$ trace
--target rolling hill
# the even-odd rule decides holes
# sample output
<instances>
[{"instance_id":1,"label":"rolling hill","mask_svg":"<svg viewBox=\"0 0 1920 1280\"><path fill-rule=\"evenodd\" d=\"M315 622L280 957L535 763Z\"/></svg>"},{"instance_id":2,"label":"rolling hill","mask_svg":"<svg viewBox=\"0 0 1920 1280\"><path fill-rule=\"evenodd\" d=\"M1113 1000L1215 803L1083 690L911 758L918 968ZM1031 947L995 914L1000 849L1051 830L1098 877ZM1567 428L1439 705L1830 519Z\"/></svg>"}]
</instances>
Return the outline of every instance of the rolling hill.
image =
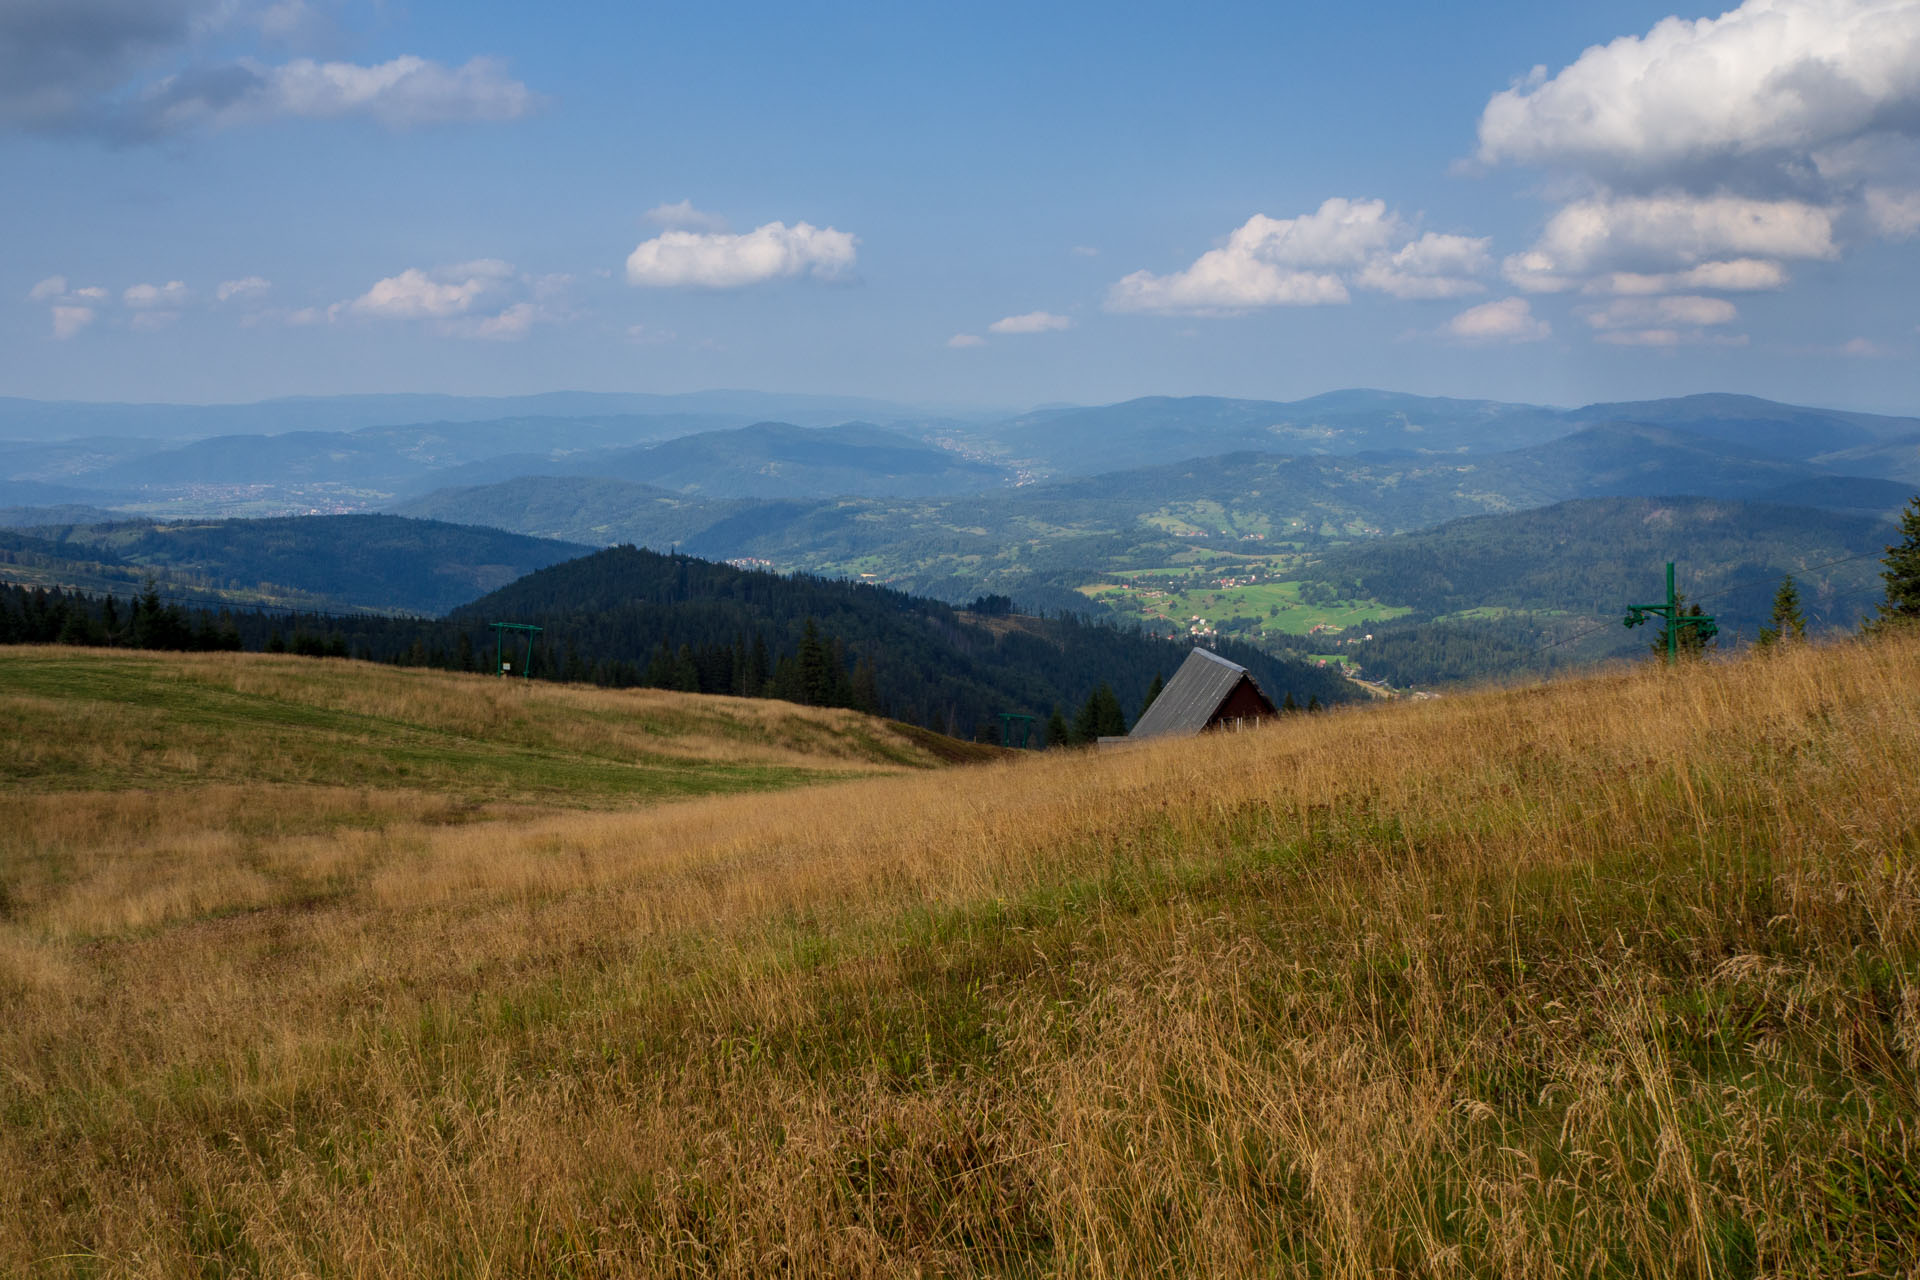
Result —
<instances>
[{"instance_id":1,"label":"rolling hill","mask_svg":"<svg viewBox=\"0 0 1920 1280\"><path fill-rule=\"evenodd\" d=\"M42 526L29 531L0 531L0 581L128 595L152 577L170 598L187 602L345 612L439 614L536 570L588 552L592 548L481 528L375 514L175 523L144 521Z\"/></svg>"},{"instance_id":2,"label":"rolling hill","mask_svg":"<svg viewBox=\"0 0 1920 1280\"><path fill-rule=\"evenodd\" d=\"M962 493L997 487L1008 479L1002 469L864 422L815 429L768 421L733 430L701 432L635 448L593 450L545 460L523 455L496 458L436 474L439 482L458 485L478 480L529 475L575 475L628 481L679 494L725 498L797 498L848 495L915 497Z\"/></svg>"},{"instance_id":3,"label":"rolling hill","mask_svg":"<svg viewBox=\"0 0 1920 1280\"><path fill-rule=\"evenodd\" d=\"M1103 682L1115 689L1131 721L1155 676L1170 676L1192 646L1075 619L1004 615L985 617L885 588L831 579L791 577L617 546L534 573L453 612L444 626L473 629L497 618L540 624L552 662L568 649L579 654L583 673L597 664L628 663L637 670L657 651L675 652L681 646L709 654L758 636L776 655L797 651L809 627L815 627L839 648L840 667L868 666L877 705L899 718L969 736L1007 711L1045 716L1055 707L1071 713ZM1351 700L1356 692L1336 674L1245 646L1228 645L1222 653L1250 669L1276 702L1291 694L1299 705Z\"/></svg>"},{"instance_id":4,"label":"rolling hill","mask_svg":"<svg viewBox=\"0 0 1920 1280\"><path fill-rule=\"evenodd\" d=\"M1234 453L1453 460L1514 453L1595 427L1664 428L1775 460L1818 463L1825 472L1905 479L1874 451L1920 432L1920 420L1810 408L1722 394L1589 406L1577 410L1355 390L1284 402L1198 397L1150 397L1108 406L1049 408L1010 418L949 418L868 402L719 393L678 397L571 395L485 400L433 397L378 397L246 406L64 406L0 401L0 436L12 422L28 438L0 445L0 506L89 504L146 516L262 515L366 510L443 488L472 487L548 473L620 478L688 494L787 500L847 496L915 499L1166 465ZM742 410L777 403L797 410L776 420ZM878 427L850 420L855 407L878 409ZM125 434L72 434L57 424L99 431L120 427ZM200 421L199 440L178 441L189 421Z\"/></svg>"},{"instance_id":5,"label":"rolling hill","mask_svg":"<svg viewBox=\"0 0 1920 1280\"><path fill-rule=\"evenodd\" d=\"M1093 461L1100 470L1122 470L1240 451L1297 454L1352 454L1372 451L1491 452L1539 443L1572 429L1552 410L1535 406L1426 397L1367 390L1333 392L1293 403L1204 397L1146 397L1113 405L1045 411L983 429L982 433L1010 456L1054 474L1087 474Z\"/></svg>"},{"instance_id":6,"label":"rolling hill","mask_svg":"<svg viewBox=\"0 0 1920 1280\"><path fill-rule=\"evenodd\" d=\"M138 436L177 440L241 434L276 434L293 431L338 432L436 422L477 422L516 418L571 419L629 415L689 415L726 419L739 426L772 418L817 427L863 418L887 421L923 416L925 411L914 406L857 397L716 390L683 394L559 392L499 397L416 394L389 394L289 397L251 403L202 405L65 402L0 397L0 439L52 441L92 436Z\"/></svg>"},{"instance_id":7,"label":"rolling hill","mask_svg":"<svg viewBox=\"0 0 1920 1280\"><path fill-rule=\"evenodd\" d=\"M1892 480L1835 476L1813 466L1665 427L1609 423L1518 450L1485 455L1320 455L1235 454L943 500L840 499L708 505L604 480L541 479L426 496L399 509L415 516L498 525L544 536L671 545L708 558L750 557L787 569L860 575L957 601L991 589L1057 608L1067 593L1094 579L1160 567L1264 557L1425 528L1464 516L1525 510L1586 497L1692 495L1731 500L1790 498L1792 504L1878 514L1899 507L1910 494Z\"/></svg>"}]
</instances>

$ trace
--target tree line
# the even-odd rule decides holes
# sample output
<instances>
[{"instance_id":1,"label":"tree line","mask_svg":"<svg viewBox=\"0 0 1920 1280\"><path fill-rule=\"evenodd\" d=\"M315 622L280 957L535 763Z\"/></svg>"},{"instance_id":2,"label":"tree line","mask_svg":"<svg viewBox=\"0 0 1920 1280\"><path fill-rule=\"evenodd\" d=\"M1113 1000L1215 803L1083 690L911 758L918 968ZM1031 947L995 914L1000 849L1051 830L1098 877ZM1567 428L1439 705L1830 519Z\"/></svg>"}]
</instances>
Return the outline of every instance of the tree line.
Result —
<instances>
[{"instance_id":1,"label":"tree line","mask_svg":"<svg viewBox=\"0 0 1920 1280\"><path fill-rule=\"evenodd\" d=\"M151 581L132 599L55 589L0 588L0 641L190 650L238 649L339 657L469 672L498 671L492 621L510 619L544 628L530 652L517 636L505 652L517 677L770 698L877 713L962 737L997 738L1003 711L1046 717L1059 708L1080 708L1053 743L1126 732L1120 689L1138 697L1184 658L1185 647L1068 615L1046 618L1016 617L1005 599L982 599L984 617L969 617L939 602L839 580L787 577L628 548L615 548L540 572L441 620L206 607L164 601ZM1341 695L1338 676L1274 656L1222 646L1222 653L1254 669L1262 685L1281 694L1332 701Z\"/></svg>"}]
</instances>

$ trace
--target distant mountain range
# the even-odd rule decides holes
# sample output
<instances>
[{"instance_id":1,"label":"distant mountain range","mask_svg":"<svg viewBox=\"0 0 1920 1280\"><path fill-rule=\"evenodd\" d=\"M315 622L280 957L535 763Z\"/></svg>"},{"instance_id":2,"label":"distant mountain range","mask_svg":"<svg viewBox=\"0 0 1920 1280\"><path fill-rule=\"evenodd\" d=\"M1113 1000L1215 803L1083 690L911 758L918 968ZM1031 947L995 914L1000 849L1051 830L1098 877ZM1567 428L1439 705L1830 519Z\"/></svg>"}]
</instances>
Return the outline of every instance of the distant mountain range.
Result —
<instances>
[{"instance_id":1,"label":"distant mountain range","mask_svg":"<svg viewBox=\"0 0 1920 1280\"><path fill-rule=\"evenodd\" d=\"M88 406L0 400L0 507L85 505L149 516L260 515L381 509L436 490L555 475L623 479L671 492L717 498L937 497L1247 453L1302 457L1470 458L1534 448L1597 426L1659 427L1774 460L1809 464L1821 472L1920 482L1920 420L1809 408L1726 394L1570 409L1347 390L1296 402L1151 397L1100 407L1054 407L1013 417L960 419L864 401L722 393L667 397L574 394L492 400L449 397L354 397L245 406ZM779 419L742 412L760 404L785 409ZM430 411L440 416L397 423L386 419ZM332 430L327 424L365 419L373 423ZM204 437L182 442L191 423ZM3 443L9 433L35 437Z\"/></svg>"},{"instance_id":2,"label":"distant mountain range","mask_svg":"<svg viewBox=\"0 0 1920 1280\"><path fill-rule=\"evenodd\" d=\"M42 526L30 533L0 529L0 581L128 595L152 578L168 599L188 603L326 611L437 615L543 568L588 553L593 548L486 529L380 515L347 515L165 524L142 522Z\"/></svg>"},{"instance_id":3,"label":"distant mountain range","mask_svg":"<svg viewBox=\"0 0 1920 1280\"><path fill-rule=\"evenodd\" d=\"M789 422L732 416L778 399L731 393L684 397L548 396L515 401L380 397L221 408L201 420L250 425L247 414L283 410L275 427L183 442L165 438L175 407L0 405L0 432L42 410L71 425L147 425L144 436L100 435L0 445L1 556L10 579L124 591L148 573L200 600L434 614L594 547L623 544L874 583L950 602L1003 592L1030 609L1115 610L1155 627L1224 626L1273 646L1306 632L1314 599L1346 598L1340 617L1380 619L1377 661L1441 678L1494 654L1525 662L1524 627L1548 636L1627 588L1612 570L1669 554L1703 575L1773 576L1878 543L1889 517L1920 489L1920 420L1796 406L1725 393L1567 409L1355 390L1290 403L1216 398L1147 398L1101 407L1056 406L1008 418L912 416L911 407L786 397ZM1207 578L1237 575L1270 587L1258 610L1199 623ZM1824 579L1818 616L1839 626L1868 606L1871 564ZM1137 608L1153 574L1183 579L1179 616ZM430 409L436 419L316 430L314 423ZM1494 591L1475 566L1516 562L1541 566ZM382 507L390 516L206 519L296 511L364 513ZM1596 584L1583 604L1553 594L1568 582ZM1650 499L1665 517L1637 526L1634 503ZM1499 630L1487 610L1533 618ZM838 416L864 407L878 422Z\"/></svg>"},{"instance_id":4,"label":"distant mountain range","mask_svg":"<svg viewBox=\"0 0 1920 1280\"><path fill-rule=\"evenodd\" d=\"M398 394L291 397L244 404L193 405L62 402L0 397L0 440L47 442L97 436L179 440L241 434L280 434L293 431L349 432L371 427L526 418L556 419L619 416L696 416L732 426L776 418L802 425L831 425L856 419L891 420L936 416L925 408L867 398L718 390L684 394L558 392L506 397Z\"/></svg>"},{"instance_id":5,"label":"distant mountain range","mask_svg":"<svg viewBox=\"0 0 1920 1280\"><path fill-rule=\"evenodd\" d=\"M1149 397L1108 406L1047 411L1028 415L989 428L982 434L1015 461L1058 474L1085 474L1092 470L1119 470L1240 451L1294 454L1353 454L1370 451L1411 452L1496 452L1542 442L1572 430L1564 415L1540 406L1417 396L1366 390L1336 392L1290 403L1205 397Z\"/></svg>"},{"instance_id":6,"label":"distant mountain range","mask_svg":"<svg viewBox=\"0 0 1920 1280\"><path fill-rule=\"evenodd\" d=\"M1611 423L1496 455L1304 455L1240 453L954 498L709 501L606 478L525 477L493 486L436 493L399 507L404 514L583 542L627 542L718 558L751 558L784 568L861 575L954 600L995 589L1039 605L1071 602L1067 592L1100 575L1174 563L1199 548L1248 553L1409 532L1466 516L1521 511L1579 498L1679 495L1776 503L1882 517L1913 496L1914 486L1881 478L1833 475L1816 466L1672 428Z\"/></svg>"}]
</instances>

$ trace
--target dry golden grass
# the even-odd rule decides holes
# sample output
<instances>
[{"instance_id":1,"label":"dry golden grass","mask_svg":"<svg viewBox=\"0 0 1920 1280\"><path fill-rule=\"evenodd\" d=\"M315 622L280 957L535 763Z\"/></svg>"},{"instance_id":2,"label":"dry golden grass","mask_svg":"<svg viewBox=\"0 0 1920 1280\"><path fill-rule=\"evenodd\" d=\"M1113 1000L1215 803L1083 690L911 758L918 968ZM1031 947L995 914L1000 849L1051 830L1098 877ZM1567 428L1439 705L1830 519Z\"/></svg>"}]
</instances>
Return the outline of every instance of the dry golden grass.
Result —
<instances>
[{"instance_id":1,"label":"dry golden grass","mask_svg":"<svg viewBox=\"0 0 1920 1280\"><path fill-rule=\"evenodd\" d=\"M1770 1275L1917 1274L1920 1174L1911 1150L1920 1095L1920 638L1882 642L1296 719L1255 733L630 808L567 813L529 802L434 818L425 792L358 790L364 822L251 823L244 780L200 788L212 819L184 844L164 792L10 794L34 826L0 861L0 1270L111 1275L726 1274Z\"/></svg>"}]
</instances>

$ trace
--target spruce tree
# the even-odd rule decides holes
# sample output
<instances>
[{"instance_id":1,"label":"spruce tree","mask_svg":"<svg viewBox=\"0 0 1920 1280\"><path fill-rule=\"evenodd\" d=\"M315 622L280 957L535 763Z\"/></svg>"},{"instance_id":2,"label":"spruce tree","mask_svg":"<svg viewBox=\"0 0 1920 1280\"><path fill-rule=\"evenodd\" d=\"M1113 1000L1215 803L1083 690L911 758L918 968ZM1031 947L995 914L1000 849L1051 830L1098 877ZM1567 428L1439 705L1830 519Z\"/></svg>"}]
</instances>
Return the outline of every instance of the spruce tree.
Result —
<instances>
[{"instance_id":1,"label":"spruce tree","mask_svg":"<svg viewBox=\"0 0 1920 1280\"><path fill-rule=\"evenodd\" d=\"M1920 495L1916 495L1902 513L1900 525L1901 541L1887 547L1882 576L1886 585L1886 596L1878 608L1877 624L1920 622Z\"/></svg>"},{"instance_id":2,"label":"spruce tree","mask_svg":"<svg viewBox=\"0 0 1920 1280\"><path fill-rule=\"evenodd\" d=\"M1676 593L1675 604L1678 615L1673 625L1678 626L1676 652L1681 659L1698 658L1717 645L1717 635L1702 634L1699 624L1690 620L1705 617L1705 610L1697 603L1687 606L1685 593ZM1664 658L1668 652L1668 631L1664 627L1648 648L1654 655Z\"/></svg>"},{"instance_id":3,"label":"spruce tree","mask_svg":"<svg viewBox=\"0 0 1920 1280\"><path fill-rule=\"evenodd\" d=\"M1789 574L1783 580L1775 596L1770 619L1771 626L1761 627L1755 642L1757 648L1767 648L1784 641L1796 641L1804 638L1805 620L1800 604L1800 599L1794 579Z\"/></svg>"},{"instance_id":4,"label":"spruce tree","mask_svg":"<svg viewBox=\"0 0 1920 1280\"><path fill-rule=\"evenodd\" d=\"M1045 729L1045 745L1049 748L1063 747L1070 744L1072 740L1070 727L1057 704L1051 710Z\"/></svg>"},{"instance_id":5,"label":"spruce tree","mask_svg":"<svg viewBox=\"0 0 1920 1280\"><path fill-rule=\"evenodd\" d=\"M700 685L699 670L690 645L683 643L676 654L673 665L672 688L680 692L697 693L701 691Z\"/></svg>"},{"instance_id":6,"label":"spruce tree","mask_svg":"<svg viewBox=\"0 0 1920 1280\"><path fill-rule=\"evenodd\" d=\"M1072 723L1069 741L1077 745L1084 745L1094 742L1099 734L1099 723L1100 711L1098 694L1097 690L1089 695L1076 714Z\"/></svg>"},{"instance_id":7,"label":"spruce tree","mask_svg":"<svg viewBox=\"0 0 1920 1280\"><path fill-rule=\"evenodd\" d=\"M799 662L802 693L800 700L810 705L827 705L832 701L833 683L831 667L831 650L821 636L815 620L809 616L805 621L797 657Z\"/></svg>"},{"instance_id":8,"label":"spruce tree","mask_svg":"<svg viewBox=\"0 0 1920 1280\"><path fill-rule=\"evenodd\" d=\"M1140 710L1140 717L1143 717L1164 688L1164 680L1160 674L1156 673L1148 688Z\"/></svg>"}]
</instances>

